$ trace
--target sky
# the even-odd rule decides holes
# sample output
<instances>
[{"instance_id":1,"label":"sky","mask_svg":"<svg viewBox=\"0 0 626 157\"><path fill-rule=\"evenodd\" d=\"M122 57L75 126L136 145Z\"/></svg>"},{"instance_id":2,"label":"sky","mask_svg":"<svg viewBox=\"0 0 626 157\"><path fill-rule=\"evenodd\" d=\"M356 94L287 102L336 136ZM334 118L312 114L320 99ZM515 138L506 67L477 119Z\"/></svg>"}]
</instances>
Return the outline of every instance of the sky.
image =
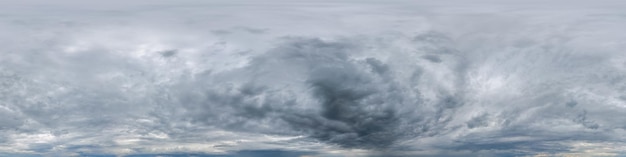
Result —
<instances>
[{"instance_id":1,"label":"sky","mask_svg":"<svg viewBox=\"0 0 626 157\"><path fill-rule=\"evenodd\" d=\"M114 0L100 1L66 0L0 0L0 156L34 157L65 156L119 157L195 156L202 157L354 157L450 156L626 156L626 1L614 0L583 1L495 0L362 0L267 0Z\"/></svg>"}]
</instances>

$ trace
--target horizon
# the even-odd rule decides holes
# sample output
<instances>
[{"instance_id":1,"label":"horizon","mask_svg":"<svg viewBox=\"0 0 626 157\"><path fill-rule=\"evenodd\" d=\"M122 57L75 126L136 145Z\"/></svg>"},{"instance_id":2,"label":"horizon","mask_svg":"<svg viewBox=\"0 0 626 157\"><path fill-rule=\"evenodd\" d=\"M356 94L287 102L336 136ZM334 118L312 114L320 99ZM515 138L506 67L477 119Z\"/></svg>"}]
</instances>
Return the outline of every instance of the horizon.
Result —
<instances>
[{"instance_id":1,"label":"horizon","mask_svg":"<svg viewBox=\"0 0 626 157\"><path fill-rule=\"evenodd\" d=\"M589 1L487 0L470 1L351 0L297 1L279 0L260 1L248 0L179 0L119 0L99 1L57 0L0 1L0 77L0 156L117 156L140 157L148 156L291 157L486 156L626 156L626 34L626 1L612 0Z\"/></svg>"}]
</instances>

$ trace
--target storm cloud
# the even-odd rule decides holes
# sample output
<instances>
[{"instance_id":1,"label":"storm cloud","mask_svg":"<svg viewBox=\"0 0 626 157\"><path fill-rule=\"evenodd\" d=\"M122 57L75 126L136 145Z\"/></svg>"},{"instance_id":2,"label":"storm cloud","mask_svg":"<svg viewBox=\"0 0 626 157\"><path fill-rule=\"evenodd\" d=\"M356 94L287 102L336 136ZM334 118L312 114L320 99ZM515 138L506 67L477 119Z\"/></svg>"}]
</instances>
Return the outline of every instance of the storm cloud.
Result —
<instances>
[{"instance_id":1,"label":"storm cloud","mask_svg":"<svg viewBox=\"0 0 626 157\"><path fill-rule=\"evenodd\" d=\"M90 2L66 0L51 2L29 1L8 2L0 7L0 139L0 156L329 156L562 156L622 156L626 151L626 60L625 3L617 1L588 2L486 1L467 2L455 1L432 1L414 2L398 0L388 1L288 1L273 0L268 2L236 1L130 1Z\"/></svg>"}]
</instances>

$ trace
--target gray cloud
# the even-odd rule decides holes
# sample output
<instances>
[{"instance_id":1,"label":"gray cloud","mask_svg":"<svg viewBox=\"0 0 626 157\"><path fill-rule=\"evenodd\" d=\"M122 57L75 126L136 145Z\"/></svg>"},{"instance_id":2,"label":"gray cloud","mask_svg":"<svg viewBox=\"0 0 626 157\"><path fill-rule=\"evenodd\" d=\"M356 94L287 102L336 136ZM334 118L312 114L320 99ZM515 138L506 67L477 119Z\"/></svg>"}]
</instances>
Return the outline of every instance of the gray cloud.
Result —
<instances>
[{"instance_id":1,"label":"gray cloud","mask_svg":"<svg viewBox=\"0 0 626 157\"><path fill-rule=\"evenodd\" d=\"M427 2L420 4L406 1L380 2L246 2L201 2L192 0L179 3L160 1L149 5L143 1L103 4L98 8L81 8L84 2L68 1L46 4L34 1L14 2L0 8L0 46L0 122L0 156L77 156L94 154L136 155L223 154L227 156L307 155L314 156L447 156L614 155L624 155L624 115L626 84L626 57L624 53L623 11L607 4L624 5L614 1L590 5L580 2L555 5L550 9L540 8L535 1L524 4L483 1L474 3Z\"/></svg>"}]
</instances>

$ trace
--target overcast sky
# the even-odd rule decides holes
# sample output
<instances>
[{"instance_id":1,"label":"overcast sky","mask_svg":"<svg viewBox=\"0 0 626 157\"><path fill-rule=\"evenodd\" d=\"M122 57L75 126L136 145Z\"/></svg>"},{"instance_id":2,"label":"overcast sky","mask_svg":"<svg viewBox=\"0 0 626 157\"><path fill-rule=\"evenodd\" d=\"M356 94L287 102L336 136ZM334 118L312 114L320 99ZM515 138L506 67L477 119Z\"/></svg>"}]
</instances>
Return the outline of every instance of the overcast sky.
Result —
<instances>
[{"instance_id":1,"label":"overcast sky","mask_svg":"<svg viewBox=\"0 0 626 157\"><path fill-rule=\"evenodd\" d=\"M615 0L575 1L560 0L551 2L512 0L449 1L375 0L314 1L196 0L115 0L97 1L69 0L0 0L0 156L186 156L257 157L274 156L341 157L414 156L626 156L626 15L626 1Z\"/></svg>"}]
</instances>

